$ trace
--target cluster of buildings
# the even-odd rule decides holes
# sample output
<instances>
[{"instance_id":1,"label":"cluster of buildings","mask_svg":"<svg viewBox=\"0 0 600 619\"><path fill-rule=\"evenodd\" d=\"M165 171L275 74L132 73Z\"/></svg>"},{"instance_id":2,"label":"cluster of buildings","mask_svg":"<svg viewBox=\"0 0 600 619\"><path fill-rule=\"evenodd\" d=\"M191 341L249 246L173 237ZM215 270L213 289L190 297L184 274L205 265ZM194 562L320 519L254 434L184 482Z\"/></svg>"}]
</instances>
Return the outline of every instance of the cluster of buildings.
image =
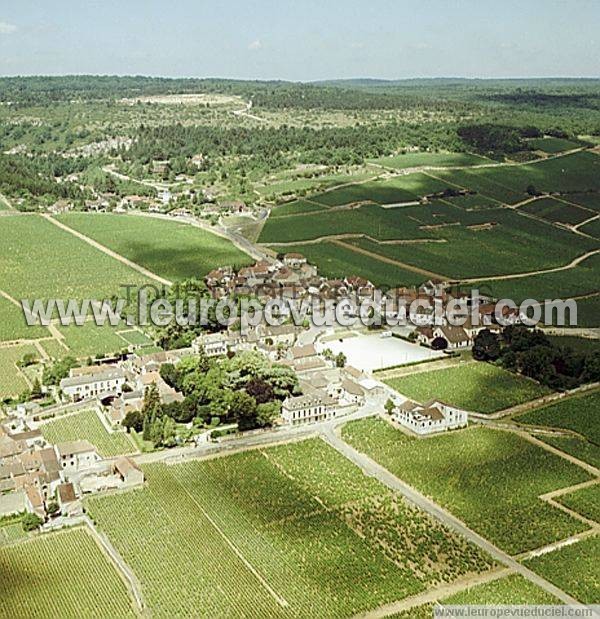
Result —
<instances>
[{"instance_id":1,"label":"cluster of buildings","mask_svg":"<svg viewBox=\"0 0 600 619\"><path fill-rule=\"evenodd\" d=\"M83 494L105 487L120 488L132 487L144 483L143 473L133 460L125 456L112 460L103 460L94 445L86 440L69 441L52 444L44 438L41 425L27 415L26 409L20 409L23 414L16 413L8 417L0 426L0 516L27 511L35 514L45 520L48 515L74 516L82 514L81 498Z\"/></svg>"}]
</instances>

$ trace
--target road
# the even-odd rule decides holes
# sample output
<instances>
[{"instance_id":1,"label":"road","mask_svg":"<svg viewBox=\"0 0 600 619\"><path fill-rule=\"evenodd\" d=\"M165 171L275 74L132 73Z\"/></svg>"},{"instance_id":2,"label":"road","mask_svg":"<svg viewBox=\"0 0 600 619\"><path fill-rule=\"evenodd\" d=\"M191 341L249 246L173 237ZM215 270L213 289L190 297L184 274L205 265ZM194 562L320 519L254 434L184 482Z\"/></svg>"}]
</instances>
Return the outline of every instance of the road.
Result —
<instances>
[{"instance_id":1,"label":"road","mask_svg":"<svg viewBox=\"0 0 600 619\"><path fill-rule=\"evenodd\" d=\"M324 429L324 439L339 452L356 465L367 475L376 479L391 489L401 494L412 503L432 516L437 520L454 530L486 552L496 560L520 574L528 580L562 601L563 603L576 605L580 603L574 598L540 576L536 574L466 526L463 522L398 478L366 455L358 451L341 439L335 425L331 424Z\"/></svg>"}]
</instances>

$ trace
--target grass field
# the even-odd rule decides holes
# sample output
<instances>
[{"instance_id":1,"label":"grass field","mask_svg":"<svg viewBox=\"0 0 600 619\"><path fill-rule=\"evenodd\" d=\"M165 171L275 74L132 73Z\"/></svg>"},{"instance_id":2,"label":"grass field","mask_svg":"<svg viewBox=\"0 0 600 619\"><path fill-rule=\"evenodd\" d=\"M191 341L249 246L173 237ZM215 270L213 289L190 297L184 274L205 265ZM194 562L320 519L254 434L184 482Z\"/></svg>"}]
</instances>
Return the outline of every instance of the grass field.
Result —
<instances>
[{"instance_id":1,"label":"grass field","mask_svg":"<svg viewBox=\"0 0 600 619\"><path fill-rule=\"evenodd\" d=\"M58 217L60 221L156 274L173 281L192 277L201 278L213 268L223 265L236 265L241 266L251 263L251 259L226 240L211 233L189 225L161 219L128 215L98 214L69 214Z\"/></svg>"},{"instance_id":2,"label":"grass field","mask_svg":"<svg viewBox=\"0 0 600 619\"><path fill-rule=\"evenodd\" d=\"M581 489L569 494L561 496L556 499L558 502L589 519L593 520L600 523L600 484L597 484Z\"/></svg>"},{"instance_id":3,"label":"grass field","mask_svg":"<svg viewBox=\"0 0 600 619\"><path fill-rule=\"evenodd\" d=\"M118 432L108 433L95 411L90 410L65 416L45 423L40 426L43 435L49 443L55 443L79 440L87 440L95 446L102 457L109 457L136 452L136 448L129 437L125 432Z\"/></svg>"},{"instance_id":4,"label":"grass field","mask_svg":"<svg viewBox=\"0 0 600 619\"><path fill-rule=\"evenodd\" d=\"M411 438L381 419L365 419L346 424L343 428L343 438L360 451L367 454L396 475L449 510L473 529L509 553L514 554L540 547L586 529L584 524L538 499L540 494L588 480L590 476L580 468L512 433L478 427L420 440Z\"/></svg>"},{"instance_id":5,"label":"grass field","mask_svg":"<svg viewBox=\"0 0 600 619\"><path fill-rule=\"evenodd\" d=\"M536 398L550 392L548 389L530 380L488 363L475 362L459 366L440 370L436 370L389 379L385 381L391 387L407 397L422 403L433 398L437 398L461 408L471 411L483 413L492 413Z\"/></svg>"},{"instance_id":6,"label":"grass field","mask_svg":"<svg viewBox=\"0 0 600 619\"><path fill-rule=\"evenodd\" d=\"M11 397L18 396L29 388L27 383L22 374L17 367L16 363L22 360L26 354L33 354L39 357L39 353L33 345L28 344L18 345L19 346L0 347L0 398Z\"/></svg>"},{"instance_id":7,"label":"grass field","mask_svg":"<svg viewBox=\"0 0 600 619\"><path fill-rule=\"evenodd\" d=\"M368 162L399 170L403 169L427 166L437 167L450 166L466 166L487 163L491 160L484 157L467 153L442 153L416 152L412 153L401 154L394 156L368 160Z\"/></svg>"},{"instance_id":8,"label":"grass field","mask_svg":"<svg viewBox=\"0 0 600 619\"><path fill-rule=\"evenodd\" d=\"M113 619L117 617L135 617L125 585L110 561L103 553L87 531L82 529L71 529L62 532L45 535L7 546L0 546L0 570L2 574L2 594L0 598L0 616L16 618L42 618L59 617L63 619Z\"/></svg>"},{"instance_id":9,"label":"grass field","mask_svg":"<svg viewBox=\"0 0 600 619\"><path fill-rule=\"evenodd\" d=\"M124 283L140 285L148 281L137 272L73 236L37 215L4 218L0 227L0 279L2 289L16 299L56 298L65 299L104 299L118 293L120 284Z\"/></svg>"},{"instance_id":10,"label":"grass field","mask_svg":"<svg viewBox=\"0 0 600 619\"><path fill-rule=\"evenodd\" d=\"M568 398L554 404L528 412L515 418L519 423L562 428L568 429L578 433L600 448L600 390L593 393Z\"/></svg>"},{"instance_id":11,"label":"grass field","mask_svg":"<svg viewBox=\"0 0 600 619\"><path fill-rule=\"evenodd\" d=\"M596 535L555 551L526 561L527 566L584 604L600 604L600 562L598 558L600 554L600 536Z\"/></svg>"},{"instance_id":12,"label":"grass field","mask_svg":"<svg viewBox=\"0 0 600 619\"><path fill-rule=\"evenodd\" d=\"M349 616L426 589L433 584L454 579L466 572L488 569L490 562L476 549L372 480L320 440L314 439L275 448L171 466L153 465L145 467L148 483L144 490L87 500L88 511L141 580L144 596L153 616L337 617ZM131 532L130 522L137 523L134 536Z\"/></svg>"}]
</instances>

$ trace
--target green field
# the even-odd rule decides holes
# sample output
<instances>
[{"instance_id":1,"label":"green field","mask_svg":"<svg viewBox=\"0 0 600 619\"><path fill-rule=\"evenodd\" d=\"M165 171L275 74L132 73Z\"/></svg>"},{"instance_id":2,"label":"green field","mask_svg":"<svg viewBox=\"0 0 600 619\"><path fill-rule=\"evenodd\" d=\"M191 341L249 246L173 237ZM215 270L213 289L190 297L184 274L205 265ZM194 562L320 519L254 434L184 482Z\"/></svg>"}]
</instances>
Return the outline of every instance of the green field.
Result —
<instances>
[{"instance_id":1,"label":"green field","mask_svg":"<svg viewBox=\"0 0 600 619\"><path fill-rule=\"evenodd\" d=\"M130 329L132 330L120 331L118 335L126 340L130 344L134 346L144 347L149 346L153 346L154 341L142 332L135 329Z\"/></svg>"},{"instance_id":2,"label":"green field","mask_svg":"<svg viewBox=\"0 0 600 619\"><path fill-rule=\"evenodd\" d=\"M95 411L90 410L61 417L43 424L40 427L44 438L51 443L56 443L79 440L87 440L95 446L102 457L109 457L136 452L137 450L130 438L125 432L117 431L110 433L106 430Z\"/></svg>"},{"instance_id":3,"label":"green field","mask_svg":"<svg viewBox=\"0 0 600 619\"><path fill-rule=\"evenodd\" d=\"M569 348L578 352L588 353L600 350L600 339L594 339L572 335L551 335L547 337L555 345Z\"/></svg>"},{"instance_id":4,"label":"green field","mask_svg":"<svg viewBox=\"0 0 600 619\"><path fill-rule=\"evenodd\" d=\"M42 618L59 617L63 619L114 619L118 617L135 617L125 584L112 564L85 529L70 529L63 532L48 534L7 546L0 546L0 565L2 573L2 594L0 598L0 616L15 618Z\"/></svg>"},{"instance_id":5,"label":"green field","mask_svg":"<svg viewBox=\"0 0 600 619\"><path fill-rule=\"evenodd\" d=\"M600 537L596 535L557 550L526 561L528 567L545 578L582 603L587 604L600 604L600 562L598 558L600 554Z\"/></svg>"},{"instance_id":6,"label":"green field","mask_svg":"<svg viewBox=\"0 0 600 619\"><path fill-rule=\"evenodd\" d=\"M88 321L81 325L71 324L67 326L58 326L57 328L64 338L63 340L70 350L69 354L77 358L96 357L119 352L128 347L128 341L116 333L127 328L122 325L118 327L112 327L108 323L102 326L98 326L92 321Z\"/></svg>"},{"instance_id":7,"label":"green field","mask_svg":"<svg viewBox=\"0 0 600 619\"><path fill-rule=\"evenodd\" d=\"M593 211L600 212L600 192L596 191L595 192L581 193L571 193L567 196L564 197L570 201L592 210Z\"/></svg>"},{"instance_id":8,"label":"green field","mask_svg":"<svg viewBox=\"0 0 600 619\"><path fill-rule=\"evenodd\" d=\"M317 438L275 448L171 466L157 465L145 466L148 484L143 490L88 499L87 507L91 516L108 536L141 581L144 597L153 616L338 617L352 615L427 589L435 583L451 581L466 572L486 570L492 564L481 552L371 479L366 477L346 459ZM132 536L131 521L137 524Z\"/></svg>"},{"instance_id":9,"label":"green field","mask_svg":"<svg viewBox=\"0 0 600 619\"><path fill-rule=\"evenodd\" d=\"M126 266L37 215L5 217L0 226L0 280L2 289L16 299L46 299L50 298L65 299L107 299L119 292L119 286L123 283L140 285L149 281L136 271Z\"/></svg>"},{"instance_id":10,"label":"green field","mask_svg":"<svg viewBox=\"0 0 600 619\"><path fill-rule=\"evenodd\" d=\"M17 367L16 363L22 360L26 354L33 354L39 357L39 353L33 345L27 344L17 346L5 347L0 347L0 398L11 397L15 397L28 390L29 387L23 375Z\"/></svg>"},{"instance_id":11,"label":"green field","mask_svg":"<svg viewBox=\"0 0 600 619\"><path fill-rule=\"evenodd\" d=\"M46 328L38 325L27 326L22 310L0 295L0 341L11 341L21 339L36 339L51 336Z\"/></svg>"},{"instance_id":12,"label":"green field","mask_svg":"<svg viewBox=\"0 0 600 619\"><path fill-rule=\"evenodd\" d=\"M528 379L493 365L481 362L475 362L455 367L403 376L386 380L386 384L412 400L423 403L433 398L438 398L455 406L471 411L483 413L492 413L536 398L549 393L548 389Z\"/></svg>"},{"instance_id":13,"label":"green field","mask_svg":"<svg viewBox=\"0 0 600 619\"><path fill-rule=\"evenodd\" d=\"M535 150L540 150L549 153L557 153L577 148L579 145L575 142L566 139L553 137L544 137L542 138L535 138L528 141L530 147Z\"/></svg>"},{"instance_id":14,"label":"green field","mask_svg":"<svg viewBox=\"0 0 600 619\"><path fill-rule=\"evenodd\" d=\"M551 405L528 412L515 418L518 423L563 428L577 432L600 448L600 390L593 393L580 395L568 398Z\"/></svg>"},{"instance_id":15,"label":"green field","mask_svg":"<svg viewBox=\"0 0 600 619\"><path fill-rule=\"evenodd\" d=\"M287 202L273 208L270 214L271 219L280 217L295 216L302 214L328 210L327 207L305 200L299 199L301 200L295 200L291 202Z\"/></svg>"},{"instance_id":16,"label":"green field","mask_svg":"<svg viewBox=\"0 0 600 619\"><path fill-rule=\"evenodd\" d=\"M403 169L427 166L435 167L454 166L468 166L486 163L491 161L484 157L467 153L444 153L414 152L376 159L367 160L371 163L377 164L386 167L397 169Z\"/></svg>"},{"instance_id":17,"label":"green field","mask_svg":"<svg viewBox=\"0 0 600 619\"><path fill-rule=\"evenodd\" d=\"M347 248L331 242L320 243L295 246L272 246L275 251L284 253L291 252L298 252L302 254L313 264L319 264L319 273L327 278L340 279L353 275L359 275L367 279L377 286L420 285L426 278L425 276L359 253Z\"/></svg>"},{"instance_id":18,"label":"green field","mask_svg":"<svg viewBox=\"0 0 600 619\"><path fill-rule=\"evenodd\" d=\"M596 484L591 486L577 490L572 493L560 496L556 501L589 519L600 523L600 484Z\"/></svg>"},{"instance_id":19,"label":"green field","mask_svg":"<svg viewBox=\"0 0 600 619\"><path fill-rule=\"evenodd\" d=\"M478 427L441 435L422 440L411 438L381 419L365 419L346 424L343 428L343 438L357 449L373 458L393 473L446 508L477 532L511 554L516 554L546 545L586 529L584 524L538 499L540 494L589 480L590 476L580 468L512 433Z\"/></svg>"},{"instance_id":20,"label":"green field","mask_svg":"<svg viewBox=\"0 0 600 619\"><path fill-rule=\"evenodd\" d=\"M590 222L580 227L579 230L594 237L600 239L600 218Z\"/></svg>"},{"instance_id":21,"label":"green field","mask_svg":"<svg viewBox=\"0 0 600 619\"><path fill-rule=\"evenodd\" d=\"M600 469L600 448L592 443L582 438L566 436L540 436L539 438L544 442L580 460Z\"/></svg>"},{"instance_id":22,"label":"green field","mask_svg":"<svg viewBox=\"0 0 600 619\"><path fill-rule=\"evenodd\" d=\"M548 221L574 225L582 222L590 218L594 214L577 206L552 198L543 198L529 203L521 207L520 210L539 217Z\"/></svg>"},{"instance_id":23,"label":"green field","mask_svg":"<svg viewBox=\"0 0 600 619\"><path fill-rule=\"evenodd\" d=\"M60 221L160 276L173 281L192 277L201 278L213 268L224 265L234 265L241 266L251 263L251 259L223 238L194 226L156 218L127 215L99 214L68 214L57 217Z\"/></svg>"}]
</instances>

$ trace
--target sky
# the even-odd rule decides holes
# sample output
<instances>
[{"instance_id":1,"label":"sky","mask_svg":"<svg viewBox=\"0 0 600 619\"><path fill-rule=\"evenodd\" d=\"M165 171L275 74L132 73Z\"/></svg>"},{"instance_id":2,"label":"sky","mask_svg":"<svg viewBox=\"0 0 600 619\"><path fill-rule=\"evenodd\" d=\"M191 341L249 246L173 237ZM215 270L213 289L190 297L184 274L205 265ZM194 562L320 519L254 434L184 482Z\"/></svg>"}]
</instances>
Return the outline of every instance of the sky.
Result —
<instances>
[{"instance_id":1,"label":"sky","mask_svg":"<svg viewBox=\"0 0 600 619\"><path fill-rule=\"evenodd\" d=\"M49 0L0 0L0 75L63 74L100 74L279 79L299 81L365 77L395 79L414 77L600 77L600 0L253 0Z\"/></svg>"}]
</instances>

